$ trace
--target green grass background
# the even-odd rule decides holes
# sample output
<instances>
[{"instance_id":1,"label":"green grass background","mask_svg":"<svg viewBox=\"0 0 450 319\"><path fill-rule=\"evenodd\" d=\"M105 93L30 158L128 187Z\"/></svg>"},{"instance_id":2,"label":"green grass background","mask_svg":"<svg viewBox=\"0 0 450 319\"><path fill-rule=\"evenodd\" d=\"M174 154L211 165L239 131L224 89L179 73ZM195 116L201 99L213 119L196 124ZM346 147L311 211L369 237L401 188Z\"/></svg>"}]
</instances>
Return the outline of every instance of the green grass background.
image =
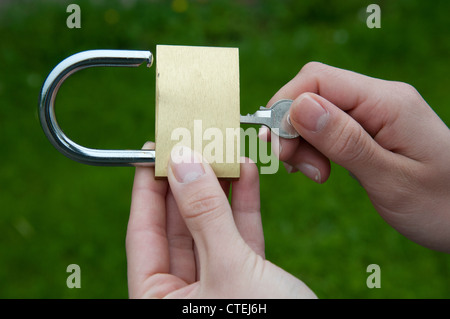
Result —
<instances>
[{"instance_id":1,"label":"green grass background","mask_svg":"<svg viewBox=\"0 0 450 319\"><path fill-rule=\"evenodd\" d=\"M267 102L276 91L293 77L306 62L314 60L384 79L403 81L413 84L448 126L450 122L449 90L450 1L263 1L183 0L169 1L94 0L88 1L2 1L0 7L0 298L127 298L125 239L134 169L85 166L72 161L57 152L44 136L37 118L37 105L40 88L46 76L57 63L71 54L88 49L139 49L155 51L156 44L168 44L239 47L240 54L241 113L251 112ZM261 175L262 212L268 259L305 281L322 298L449 298L450 255L428 250L402 237L381 219L371 205L363 189L341 167L333 165L331 178L323 185L317 185L298 173L289 175L282 169L275 175ZM120 68L87 69L75 74L64 83L57 98L57 116L67 135L82 145L101 148L140 148L145 141L154 139L154 68L141 67L136 69ZM368 29L365 24L367 4L379 3L382 11L381 29ZM73 2L81 6L81 29L68 29L66 7ZM81 289L68 289L66 268L71 262L81 266ZM368 289L366 266L373 263L381 266L381 289Z\"/></svg>"}]
</instances>

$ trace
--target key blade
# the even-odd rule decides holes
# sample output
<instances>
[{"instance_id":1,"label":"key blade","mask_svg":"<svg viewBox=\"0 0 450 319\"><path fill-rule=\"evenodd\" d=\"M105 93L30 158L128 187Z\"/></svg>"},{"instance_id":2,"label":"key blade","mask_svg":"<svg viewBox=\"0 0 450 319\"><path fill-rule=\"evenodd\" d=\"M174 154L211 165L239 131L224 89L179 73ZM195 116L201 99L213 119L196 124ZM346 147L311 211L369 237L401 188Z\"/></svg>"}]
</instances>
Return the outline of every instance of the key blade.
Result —
<instances>
[{"instance_id":1,"label":"key blade","mask_svg":"<svg viewBox=\"0 0 450 319\"><path fill-rule=\"evenodd\" d=\"M278 101L271 106L271 108L260 107L260 109L253 114L241 115L240 118L240 123L251 124L264 125L271 129L272 132L280 137L290 139L297 138L299 135L291 124L288 118L289 114L289 110L291 105L293 101L291 100L284 99Z\"/></svg>"},{"instance_id":2,"label":"key blade","mask_svg":"<svg viewBox=\"0 0 450 319\"><path fill-rule=\"evenodd\" d=\"M264 125L270 128L271 128L272 124L272 110L270 109L266 109L262 110L262 109L257 111L253 114L241 115L240 118L240 123L249 124L253 124Z\"/></svg>"}]
</instances>

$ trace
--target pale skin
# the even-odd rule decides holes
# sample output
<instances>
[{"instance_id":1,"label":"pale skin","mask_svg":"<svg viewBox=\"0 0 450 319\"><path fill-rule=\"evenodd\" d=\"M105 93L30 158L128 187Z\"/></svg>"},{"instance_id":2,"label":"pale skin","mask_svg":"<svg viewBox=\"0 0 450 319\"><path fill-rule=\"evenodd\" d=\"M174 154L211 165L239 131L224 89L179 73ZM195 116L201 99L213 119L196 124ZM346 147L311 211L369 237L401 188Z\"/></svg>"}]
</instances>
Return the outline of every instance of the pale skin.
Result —
<instances>
[{"instance_id":1,"label":"pale skin","mask_svg":"<svg viewBox=\"0 0 450 319\"><path fill-rule=\"evenodd\" d=\"M324 182L330 174L330 160L344 167L354 175L365 189L376 210L388 223L405 236L421 245L440 251L450 252L450 130L412 86L405 83L381 80L314 62L305 65L295 78L278 91L268 104L272 103L281 98L294 99L290 114L290 121L303 138L294 140L282 140L279 158L287 164L287 170L308 167L305 174L319 182Z\"/></svg>"},{"instance_id":2,"label":"pale skin","mask_svg":"<svg viewBox=\"0 0 450 319\"><path fill-rule=\"evenodd\" d=\"M290 121L302 138L281 141L279 156L290 172L301 171L315 182L322 183L328 179L330 172L330 160L348 169L361 183L379 214L392 226L408 238L426 247L450 253L450 168L448 164L450 156L450 131L414 88L404 83L381 80L318 63L309 63L269 101L268 106L280 99L294 99L290 112ZM232 182L231 205L227 198L230 182L218 181L209 165L203 162L193 163L200 157L187 149L173 151L166 180L155 180L153 167L137 167L133 188L131 209L126 241L128 268L129 294L131 298L316 298L315 294L301 281L265 259L264 242L260 212L258 170L253 162L241 163L241 179ZM261 138L271 139L268 131L262 131ZM143 148L151 148L152 144L146 144Z\"/></svg>"},{"instance_id":3,"label":"pale skin","mask_svg":"<svg viewBox=\"0 0 450 319\"><path fill-rule=\"evenodd\" d=\"M264 240L260 212L258 170L253 162L241 163L241 176L239 180L232 182L232 199L230 205L224 191L228 192L230 182L219 182L210 166L205 163L189 163L191 151L186 148L183 153L188 156L186 163L176 164L171 160L168 172L168 180L155 180L153 167L137 167L133 188L131 210L126 239L129 293L132 298L315 298L314 293L301 281L265 259L264 254ZM151 143L144 147L152 148Z\"/></svg>"}]
</instances>

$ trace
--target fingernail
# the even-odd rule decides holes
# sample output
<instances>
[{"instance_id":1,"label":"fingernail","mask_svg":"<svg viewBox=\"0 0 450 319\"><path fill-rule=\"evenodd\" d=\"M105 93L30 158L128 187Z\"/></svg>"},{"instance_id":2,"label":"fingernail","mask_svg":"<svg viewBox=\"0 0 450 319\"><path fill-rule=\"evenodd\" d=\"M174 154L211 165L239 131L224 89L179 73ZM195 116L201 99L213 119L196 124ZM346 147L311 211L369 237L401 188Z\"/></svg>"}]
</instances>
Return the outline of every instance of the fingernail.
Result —
<instances>
[{"instance_id":1,"label":"fingernail","mask_svg":"<svg viewBox=\"0 0 450 319\"><path fill-rule=\"evenodd\" d=\"M192 182L196 180L200 177L206 173L203 167L202 162L199 156L193 152L190 148L183 146L175 146L172 150L171 154L171 158L170 165L175 177L178 182L186 184Z\"/></svg>"},{"instance_id":2,"label":"fingernail","mask_svg":"<svg viewBox=\"0 0 450 319\"><path fill-rule=\"evenodd\" d=\"M294 173L298 171L298 169L292 166L291 165L284 162L282 162L286 170L289 174L292 173Z\"/></svg>"},{"instance_id":3,"label":"fingernail","mask_svg":"<svg viewBox=\"0 0 450 319\"><path fill-rule=\"evenodd\" d=\"M320 170L312 165L307 163L301 163L295 166L295 167L300 171L306 176L312 180L318 183L321 183L321 177Z\"/></svg>"},{"instance_id":4,"label":"fingernail","mask_svg":"<svg viewBox=\"0 0 450 319\"><path fill-rule=\"evenodd\" d=\"M302 94L300 98L296 102L293 107L291 111L291 120L298 123L305 128L313 132L318 132L324 128L328 120L329 116L328 111L321 106L317 101L308 94Z\"/></svg>"}]
</instances>

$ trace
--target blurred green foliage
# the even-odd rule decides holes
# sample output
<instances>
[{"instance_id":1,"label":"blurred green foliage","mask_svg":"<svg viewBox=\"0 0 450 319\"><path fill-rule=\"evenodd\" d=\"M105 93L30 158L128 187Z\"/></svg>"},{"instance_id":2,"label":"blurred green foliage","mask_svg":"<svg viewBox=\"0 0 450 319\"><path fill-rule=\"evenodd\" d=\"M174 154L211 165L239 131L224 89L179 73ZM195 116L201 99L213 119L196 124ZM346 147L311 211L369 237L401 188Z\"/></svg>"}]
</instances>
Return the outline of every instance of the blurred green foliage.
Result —
<instances>
[{"instance_id":1,"label":"blurred green foliage","mask_svg":"<svg viewBox=\"0 0 450 319\"><path fill-rule=\"evenodd\" d=\"M450 122L450 110L448 101L450 37L450 1L440 1L266 1L182 0L56 1L4 1L0 3L0 226L0 298L127 298L125 239L134 169L128 168L90 167L73 162L57 152L45 138L37 119L37 104L40 87L49 71L62 59L74 53L89 49L142 49L154 51L156 44L170 44L238 47L240 51L241 113L251 112L268 101L279 88L291 79L306 62L314 60L384 79L403 81L413 84L448 126ZM450 255L428 250L405 239L383 221L372 207L363 189L340 167L333 165L331 179L323 185L316 185L299 174L288 175L282 168L276 175L261 175L262 211L268 259L302 279L322 298L449 298ZM82 145L101 148L140 148L145 141L154 139L154 68L141 67L137 69L107 68L88 69L73 75L63 84L57 99L57 116L67 135ZM378 3L382 9L381 29L368 29L365 24L367 4ZM68 29L66 6L74 1L81 6L81 29ZM381 289L368 289L366 267L373 262L381 266ZM66 268L71 262L81 266L81 289L68 289Z\"/></svg>"}]
</instances>

